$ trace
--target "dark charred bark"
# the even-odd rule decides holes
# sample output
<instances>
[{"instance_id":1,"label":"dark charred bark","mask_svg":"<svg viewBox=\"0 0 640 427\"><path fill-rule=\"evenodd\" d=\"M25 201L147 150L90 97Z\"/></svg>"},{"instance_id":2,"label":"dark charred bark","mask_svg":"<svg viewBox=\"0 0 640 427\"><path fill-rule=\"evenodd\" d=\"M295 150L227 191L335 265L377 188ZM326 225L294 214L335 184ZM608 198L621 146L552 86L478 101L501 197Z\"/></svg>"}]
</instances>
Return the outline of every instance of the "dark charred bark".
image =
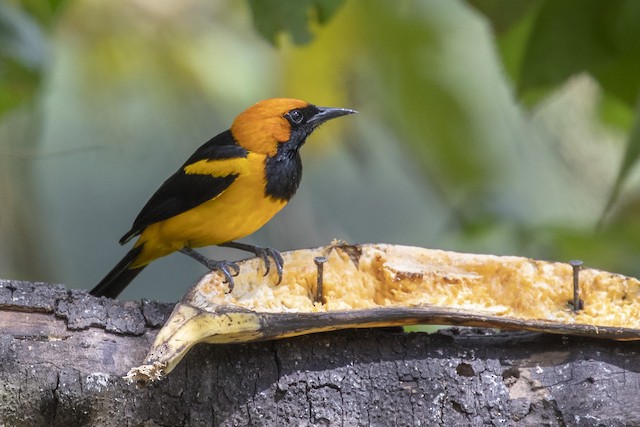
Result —
<instances>
[{"instance_id":1,"label":"dark charred bark","mask_svg":"<svg viewBox=\"0 0 640 427\"><path fill-rule=\"evenodd\" d=\"M13 426L134 425L371 425L378 426L447 425L640 425L640 344L522 332L500 332L476 329L448 329L435 334L403 333L398 329L349 330L268 342L219 346L198 344L166 379L139 391L121 379L130 368L140 364L172 306L151 302L120 302L88 296L85 291L66 291L62 286L0 280L0 424Z\"/></svg>"}]
</instances>

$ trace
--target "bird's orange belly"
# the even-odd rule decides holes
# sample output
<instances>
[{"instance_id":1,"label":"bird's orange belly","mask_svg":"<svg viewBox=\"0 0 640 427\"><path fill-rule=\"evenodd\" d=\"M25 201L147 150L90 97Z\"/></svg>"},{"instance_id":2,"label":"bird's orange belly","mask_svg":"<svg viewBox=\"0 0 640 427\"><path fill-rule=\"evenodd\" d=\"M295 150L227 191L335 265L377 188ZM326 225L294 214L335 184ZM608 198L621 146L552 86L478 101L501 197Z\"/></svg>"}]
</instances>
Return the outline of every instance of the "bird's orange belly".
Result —
<instances>
[{"instance_id":1,"label":"bird's orange belly","mask_svg":"<svg viewBox=\"0 0 640 427\"><path fill-rule=\"evenodd\" d=\"M262 167L238 176L231 186L215 198L172 218L147 226L141 235L137 244L144 244L144 249L138 261L142 264L188 246L193 248L220 244L245 237L259 229L286 205L285 201L265 196L265 184Z\"/></svg>"},{"instance_id":2,"label":"bird's orange belly","mask_svg":"<svg viewBox=\"0 0 640 427\"><path fill-rule=\"evenodd\" d=\"M182 236L182 221L177 217L177 224L164 224L165 233L182 237L190 247L200 247L218 244L242 238L255 232L265 224L287 204L264 196L264 185L254 194L249 194L246 187L238 194L234 191L226 192L216 199L205 203L187 219L190 223L186 228L190 230L189 235Z\"/></svg>"}]
</instances>

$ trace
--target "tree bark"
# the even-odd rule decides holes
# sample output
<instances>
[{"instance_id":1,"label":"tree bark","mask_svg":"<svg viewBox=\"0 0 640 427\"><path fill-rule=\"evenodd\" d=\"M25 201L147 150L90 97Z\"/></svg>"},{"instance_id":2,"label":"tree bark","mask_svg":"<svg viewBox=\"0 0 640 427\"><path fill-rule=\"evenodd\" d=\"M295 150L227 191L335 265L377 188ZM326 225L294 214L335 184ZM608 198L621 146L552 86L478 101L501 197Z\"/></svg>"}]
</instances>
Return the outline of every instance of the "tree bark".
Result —
<instances>
[{"instance_id":1,"label":"tree bark","mask_svg":"<svg viewBox=\"0 0 640 427\"><path fill-rule=\"evenodd\" d=\"M447 329L434 334L404 333L399 329L364 329L309 335L283 340L245 344L196 346L167 378L140 391L121 378L130 368L140 364L173 305L153 302L125 302L93 298L84 291L65 291L64 286L0 280L0 424L10 426L138 425L187 426L212 425L371 425L375 426L454 425L640 425L640 344L524 332L502 332L478 329Z\"/></svg>"}]
</instances>

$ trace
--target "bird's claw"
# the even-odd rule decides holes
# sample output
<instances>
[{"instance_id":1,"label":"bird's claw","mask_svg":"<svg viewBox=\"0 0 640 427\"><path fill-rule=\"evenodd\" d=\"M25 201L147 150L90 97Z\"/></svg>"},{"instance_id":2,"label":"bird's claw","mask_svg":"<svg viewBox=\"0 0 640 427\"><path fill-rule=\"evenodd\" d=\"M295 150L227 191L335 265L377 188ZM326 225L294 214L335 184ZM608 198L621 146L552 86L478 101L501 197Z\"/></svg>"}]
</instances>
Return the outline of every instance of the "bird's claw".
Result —
<instances>
[{"instance_id":1,"label":"bird's claw","mask_svg":"<svg viewBox=\"0 0 640 427\"><path fill-rule=\"evenodd\" d=\"M225 279L224 283L227 283L229 286L229 292L233 291L234 285L234 281L233 277L238 276L240 271L240 268L237 263L229 261L223 260L218 261L216 260L207 259L205 266L211 271L219 271L224 275Z\"/></svg>"},{"instance_id":2,"label":"bird's claw","mask_svg":"<svg viewBox=\"0 0 640 427\"><path fill-rule=\"evenodd\" d=\"M230 241L219 245L222 246L229 247L246 251L251 252L257 257L261 258L265 266L265 272L264 276L267 276L271 270L272 260L276 267L278 278L277 284L281 283L283 276L283 270L284 260L281 254L277 250L270 248L264 248L243 243Z\"/></svg>"},{"instance_id":3,"label":"bird's claw","mask_svg":"<svg viewBox=\"0 0 640 427\"><path fill-rule=\"evenodd\" d=\"M262 248L256 247L255 255L263 260L265 267L265 272L264 276L268 275L271 269L271 259L273 259L278 277L278 282L275 284L280 284L282 280L283 276L283 268L284 260L281 254L276 250L272 248Z\"/></svg>"},{"instance_id":4,"label":"bird's claw","mask_svg":"<svg viewBox=\"0 0 640 427\"><path fill-rule=\"evenodd\" d=\"M234 281L233 277L239 275L240 268L236 263L224 260L220 261L213 261L211 266L209 266L212 271L216 270L221 272L225 277L225 281L229 286L229 292L233 291L234 285ZM230 271L233 270L233 273Z\"/></svg>"},{"instance_id":5,"label":"bird's claw","mask_svg":"<svg viewBox=\"0 0 640 427\"><path fill-rule=\"evenodd\" d=\"M234 285L233 276L238 276L240 269L236 263L224 260L219 261L210 259L195 251L189 247L186 246L179 250L184 254L196 260L212 271L216 270L221 272L225 277L225 282L229 284L229 292L233 291ZM234 271L234 274L231 274L230 269Z\"/></svg>"}]
</instances>

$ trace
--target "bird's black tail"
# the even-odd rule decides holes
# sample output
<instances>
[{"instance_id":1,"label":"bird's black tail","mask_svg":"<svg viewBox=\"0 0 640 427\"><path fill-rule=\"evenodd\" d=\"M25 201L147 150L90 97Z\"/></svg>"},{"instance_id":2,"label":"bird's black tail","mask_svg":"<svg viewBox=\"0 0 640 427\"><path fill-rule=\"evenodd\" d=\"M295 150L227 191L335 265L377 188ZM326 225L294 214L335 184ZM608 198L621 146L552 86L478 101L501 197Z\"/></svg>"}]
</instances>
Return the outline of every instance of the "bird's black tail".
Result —
<instances>
[{"instance_id":1,"label":"bird's black tail","mask_svg":"<svg viewBox=\"0 0 640 427\"><path fill-rule=\"evenodd\" d=\"M117 265L90 291L90 294L97 296L103 296L111 298L116 298L127 286L146 266L134 268L129 268L141 251L143 246L142 245L132 248Z\"/></svg>"}]
</instances>

